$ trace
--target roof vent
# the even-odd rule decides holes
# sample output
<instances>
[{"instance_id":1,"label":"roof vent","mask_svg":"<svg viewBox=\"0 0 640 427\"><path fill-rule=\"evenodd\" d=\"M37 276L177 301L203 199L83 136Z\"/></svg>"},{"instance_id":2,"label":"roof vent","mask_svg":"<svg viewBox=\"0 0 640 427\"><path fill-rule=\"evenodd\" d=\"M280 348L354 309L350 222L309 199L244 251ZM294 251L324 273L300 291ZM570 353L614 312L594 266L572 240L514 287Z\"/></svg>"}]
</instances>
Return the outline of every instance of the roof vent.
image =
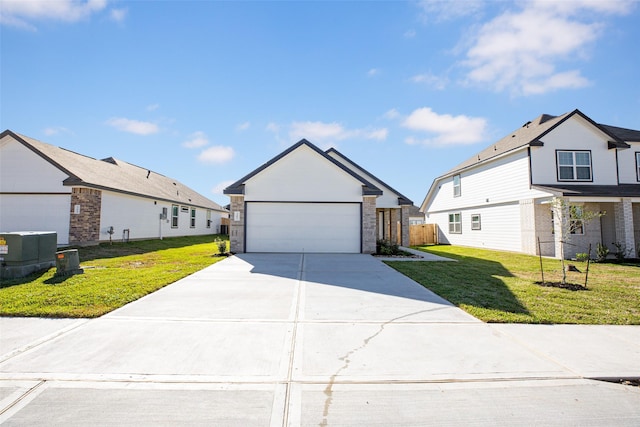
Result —
<instances>
[{"instance_id":1,"label":"roof vent","mask_svg":"<svg viewBox=\"0 0 640 427\"><path fill-rule=\"evenodd\" d=\"M148 179L151 173L151 172L152 171L148 170L146 178Z\"/></svg>"},{"instance_id":2,"label":"roof vent","mask_svg":"<svg viewBox=\"0 0 640 427\"><path fill-rule=\"evenodd\" d=\"M527 127L527 129L532 122L531 121L527 121L522 127Z\"/></svg>"},{"instance_id":3,"label":"roof vent","mask_svg":"<svg viewBox=\"0 0 640 427\"><path fill-rule=\"evenodd\" d=\"M116 165L117 165L117 164L116 160L112 157L107 157L109 158L102 159L102 161Z\"/></svg>"}]
</instances>

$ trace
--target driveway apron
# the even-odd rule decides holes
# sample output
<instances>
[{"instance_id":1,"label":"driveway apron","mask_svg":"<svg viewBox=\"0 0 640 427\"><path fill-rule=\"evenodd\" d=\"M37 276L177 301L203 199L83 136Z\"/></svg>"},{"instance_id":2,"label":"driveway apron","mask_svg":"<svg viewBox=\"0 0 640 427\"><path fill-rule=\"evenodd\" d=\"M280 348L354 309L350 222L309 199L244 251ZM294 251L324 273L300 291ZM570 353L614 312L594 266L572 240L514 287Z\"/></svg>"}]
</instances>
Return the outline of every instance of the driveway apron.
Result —
<instances>
[{"instance_id":1,"label":"driveway apron","mask_svg":"<svg viewBox=\"0 0 640 427\"><path fill-rule=\"evenodd\" d=\"M640 395L628 387L585 380L574 370L513 337L515 330L500 329L483 323L369 255L325 254L241 254L224 260L100 318L92 320L65 321L55 328L50 321L40 334L23 319L2 319L2 329L25 327L25 336L0 341L0 422L9 425L233 425L244 426L351 425L405 425L529 423L553 425L606 419L616 424L637 425L640 418ZM531 403L532 398L549 410L541 414ZM608 411L613 404L619 412ZM562 408L552 402L563 401Z\"/></svg>"}]
</instances>

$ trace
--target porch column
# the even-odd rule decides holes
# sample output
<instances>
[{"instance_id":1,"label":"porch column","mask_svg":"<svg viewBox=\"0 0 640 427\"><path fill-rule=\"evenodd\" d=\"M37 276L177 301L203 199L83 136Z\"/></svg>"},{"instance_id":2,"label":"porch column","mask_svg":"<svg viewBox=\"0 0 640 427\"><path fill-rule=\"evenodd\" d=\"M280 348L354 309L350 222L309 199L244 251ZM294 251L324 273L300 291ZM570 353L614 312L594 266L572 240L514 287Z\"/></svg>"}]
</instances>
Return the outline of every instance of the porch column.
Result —
<instances>
[{"instance_id":1,"label":"porch column","mask_svg":"<svg viewBox=\"0 0 640 427\"><path fill-rule=\"evenodd\" d=\"M631 199L627 198L622 198L620 202L614 204L615 226L616 242L621 244L629 251L627 257L636 257L636 253L633 216L632 203Z\"/></svg>"},{"instance_id":2,"label":"porch column","mask_svg":"<svg viewBox=\"0 0 640 427\"><path fill-rule=\"evenodd\" d=\"M410 245L410 234L409 215L410 205L405 205L401 207L401 242L400 242L402 246L407 247Z\"/></svg>"},{"instance_id":3,"label":"porch column","mask_svg":"<svg viewBox=\"0 0 640 427\"><path fill-rule=\"evenodd\" d=\"M400 214L399 209L390 209L390 232L389 241L394 244L398 244L398 222L400 219Z\"/></svg>"},{"instance_id":4,"label":"porch column","mask_svg":"<svg viewBox=\"0 0 640 427\"><path fill-rule=\"evenodd\" d=\"M565 216L569 216L569 209L568 204L562 204L559 206L553 207L554 217L554 235L555 257L559 259L565 258L565 254L563 249L566 249L562 242L563 230L563 225Z\"/></svg>"},{"instance_id":5,"label":"porch column","mask_svg":"<svg viewBox=\"0 0 640 427\"><path fill-rule=\"evenodd\" d=\"M236 253L245 253L244 241L245 227L244 195L230 195L231 202L230 207L230 228L229 232L230 244L230 251Z\"/></svg>"},{"instance_id":6,"label":"porch column","mask_svg":"<svg viewBox=\"0 0 640 427\"><path fill-rule=\"evenodd\" d=\"M377 219L376 204L376 196L363 196L362 213L362 253L376 253L376 240L377 234L376 223Z\"/></svg>"}]
</instances>

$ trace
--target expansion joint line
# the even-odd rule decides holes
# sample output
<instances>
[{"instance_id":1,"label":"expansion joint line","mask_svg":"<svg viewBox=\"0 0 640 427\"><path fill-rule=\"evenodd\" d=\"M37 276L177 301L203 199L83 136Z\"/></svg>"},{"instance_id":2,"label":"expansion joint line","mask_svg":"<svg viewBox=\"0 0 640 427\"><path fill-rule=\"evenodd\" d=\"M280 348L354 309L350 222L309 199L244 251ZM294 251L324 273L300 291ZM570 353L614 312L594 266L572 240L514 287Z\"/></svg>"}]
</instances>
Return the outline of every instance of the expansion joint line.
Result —
<instances>
[{"instance_id":1,"label":"expansion joint line","mask_svg":"<svg viewBox=\"0 0 640 427\"><path fill-rule=\"evenodd\" d=\"M289 408L291 393L291 387L293 374L294 357L295 353L296 337L300 312L300 306L302 291L301 293L302 283L304 278L305 266L305 254L302 253L297 277L296 302L295 313L293 321L293 326L291 338L291 345L289 355L289 362L286 385L285 401L283 419L283 427L288 426Z\"/></svg>"},{"instance_id":2,"label":"expansion joint line","mask_svg":"<svg viewBox=\"0 0 640 427\"><path fill-rule=\"evenodd\" d=\"M14 407L30 395L36 391L36 389L40 388L47 381L43 380L40 380L40 381L28 390L17 399L8 405L4 408L0 409L0 416L2 415Z\"/></svg>"}]
</instances>

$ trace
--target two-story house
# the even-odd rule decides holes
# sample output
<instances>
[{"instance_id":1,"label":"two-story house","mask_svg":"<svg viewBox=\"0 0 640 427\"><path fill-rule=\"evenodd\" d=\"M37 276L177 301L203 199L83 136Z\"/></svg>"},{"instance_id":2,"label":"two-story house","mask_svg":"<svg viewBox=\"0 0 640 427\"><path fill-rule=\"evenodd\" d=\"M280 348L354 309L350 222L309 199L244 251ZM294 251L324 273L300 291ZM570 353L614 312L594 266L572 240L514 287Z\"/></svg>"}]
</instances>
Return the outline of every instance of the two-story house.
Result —
<instances>
[{"instance_id":1,"label":"two-story house","mask_svg":"<svg viewBox=\"0 0 640 427\"><path fill-rule=\"evenodd\" d=\"M421 206L421 211L425 212L426 222L439 224L440 242L468 246L569 258L578 253L586 253L590 244L594 255L598 243L605 245L613 252L617 251L616 244L626 249L628 257L636 256L640 242L640 131L599 124L577 109L561 116L541 115L434 180ZM585 223L578 223L571 233L569 246L561 244L563 232L556 232L561 223L558 213L553 214L559 197L565 206L574 206L584 211L604 213L604 215Z\"/></svg>"}]
</instances>

